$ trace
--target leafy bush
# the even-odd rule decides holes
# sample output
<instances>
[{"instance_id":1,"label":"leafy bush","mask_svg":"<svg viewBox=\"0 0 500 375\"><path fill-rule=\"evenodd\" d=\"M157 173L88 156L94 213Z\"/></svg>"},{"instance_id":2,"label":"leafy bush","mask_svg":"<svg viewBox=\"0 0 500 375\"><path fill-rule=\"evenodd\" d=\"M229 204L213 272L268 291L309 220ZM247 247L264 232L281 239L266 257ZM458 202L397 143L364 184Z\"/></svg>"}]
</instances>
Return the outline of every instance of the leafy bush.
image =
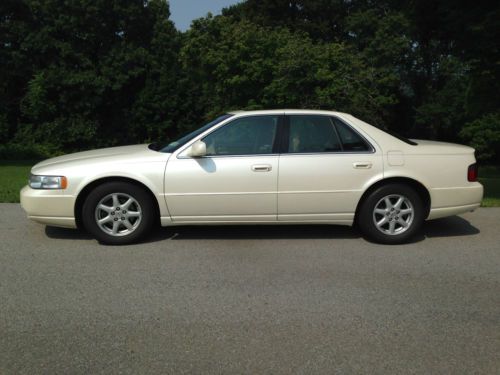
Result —
<instances>
[{"instance_id":1,"label":"leafy bush","mask_svg":"<svg viewBox=\"0 0 500 375\"><path fill-rule=\"evenodd\" d=\"M479 161L487 161L500 162L500 113L490 113L474 121L467 123L461 131L460 136L469 144L476 149L476 156Z\"/></svg>"},{"instance_id":2,"label":"leafy bush","mask_svg":"<svg viewBox=\"0 0 500 375\"><path fill-rule=\"evenodd\" d=\"M294 107L331 109L349 112L372 124L392 129L404 135L456 142L465 122L473 120L463 132L463 139L474 144L481 159L498 158L491 149L495 144L495 118L478 119L486 113L496 113L499 107L500 75L498 44L500 33L497 20L500 9L500 2L485 2L470 12L470 4L450 0L436 1L430 13L426 2L309 0L303 1L247 0L225 9L220 16L209 16L195 20L188 32L178 32L170 18L169 2L164 0L92 0L70 1L40 0L0 0L0 142L3 158L24 157L134 143L170 140L227 110Z\"/></svg>"},{"instance_id":3,"label":"leafy bush","mask_svg":"<svg viewBox=\"0 0 500 375\"><path fill-rule=\"evenodd\" d=\"M0 145L0 160L37 160L46 159L63 153L55 147L50 145L42 144L44 145L35 144L7 143L9 144Z\"/></svg>"}]
</instances>

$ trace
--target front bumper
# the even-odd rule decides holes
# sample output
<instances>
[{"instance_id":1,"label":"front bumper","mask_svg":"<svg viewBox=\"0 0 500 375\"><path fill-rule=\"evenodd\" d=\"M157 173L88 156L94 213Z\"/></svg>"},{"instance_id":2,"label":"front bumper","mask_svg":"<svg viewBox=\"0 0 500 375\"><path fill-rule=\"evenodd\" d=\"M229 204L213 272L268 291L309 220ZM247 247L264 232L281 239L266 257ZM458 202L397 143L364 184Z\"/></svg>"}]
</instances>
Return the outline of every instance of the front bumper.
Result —
<instances>
[{"instance_id":1,"label":"front bumper","mask_svg":"<svg viewBox=\"0 0 500 375\"><path fill-rule=\"evenodd\" d=\"M74 215L75 197L71 195L65 195L63 190L43 190L33 189L26 185L20 192L20 200L22 208L26 211L29 219L47 225L73 228L77 227Z\"/></svg>"}]
</instances>

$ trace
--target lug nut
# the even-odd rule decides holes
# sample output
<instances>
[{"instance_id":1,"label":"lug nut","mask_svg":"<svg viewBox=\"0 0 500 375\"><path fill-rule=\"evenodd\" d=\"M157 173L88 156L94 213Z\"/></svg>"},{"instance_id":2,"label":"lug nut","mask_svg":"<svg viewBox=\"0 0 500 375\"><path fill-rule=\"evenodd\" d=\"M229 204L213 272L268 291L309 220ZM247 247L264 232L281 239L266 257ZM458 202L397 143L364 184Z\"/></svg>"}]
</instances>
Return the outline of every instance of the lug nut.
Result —
<instances>
[{"instance_id":1,"label":"lug nut","mask_svg":"<svg viewBox=\"0 0 500 375\"><path fill-rule=\"evenodd\" d=\"M118 217L117 219L115 216L114 221L118 221Z\"/></svg>"},{"instance_id":2,"label":"lug nut","mask_svg":"<svg viewBox=\"0 0 500 375\"><path fill-rule=\"evenodd\" d=\"M122 213L125 214L128 212L125 210L123 210Z\"/></svg>"}]
</instances>

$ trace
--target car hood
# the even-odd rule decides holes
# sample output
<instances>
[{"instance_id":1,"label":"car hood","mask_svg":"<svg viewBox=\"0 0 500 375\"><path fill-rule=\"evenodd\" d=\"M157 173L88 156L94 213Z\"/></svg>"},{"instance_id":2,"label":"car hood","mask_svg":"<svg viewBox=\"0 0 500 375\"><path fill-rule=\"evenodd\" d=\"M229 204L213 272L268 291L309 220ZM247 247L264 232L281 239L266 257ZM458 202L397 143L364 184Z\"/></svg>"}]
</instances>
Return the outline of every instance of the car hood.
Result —
<instances>
[{"instance_id":1,"label":"car hood","mask_svg":"<svg viewBox=\"0 0 500 375\"><path fill-rule=\"evenodd\" d=\"M66 166L73 166L81 164L87 164L95 162L124 162L133 160L138 161L146 158L150 159L159 158L164 159L165 155L150 149L146 143L141 145L136 145L116 147L100 149L74 153L45 160L35 165L32 169L32 173L35 174L43 170Z\"/></svg>"},{"instance_id":2,"label":"car hood","mask_svg":"<svg viewBox=\"0 0 500 375\"><path fill-rule=\"evenodd\" d=\"M416 154L471 154L475 152L474 148L467 146L458 144L443 142L415 139L411 139L418 144L409 148Z\"/></svg>"}]
</instances>

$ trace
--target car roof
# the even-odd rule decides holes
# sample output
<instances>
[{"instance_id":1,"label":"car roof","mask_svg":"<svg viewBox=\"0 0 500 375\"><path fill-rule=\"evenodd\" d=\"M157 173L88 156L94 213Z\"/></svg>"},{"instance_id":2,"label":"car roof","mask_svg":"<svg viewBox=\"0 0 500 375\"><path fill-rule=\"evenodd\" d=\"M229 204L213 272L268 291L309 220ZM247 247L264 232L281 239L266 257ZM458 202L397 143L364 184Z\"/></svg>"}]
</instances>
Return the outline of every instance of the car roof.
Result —
<instances>
[{"instance_id":1,"label":"car roof","mask_svg":"<svg viewBox=\"0 0 500 375\"><path fill-rule=\"evenodd\" d=\"M310 114L337 115L335 114L341 115L346 113L334 111L326 110L321 110L299 109L274 109L270 110L253 110L249 111L241 110L231 111L227 113L237 115L256 115L277 114Z\"/></svg>"}]
</instances>

